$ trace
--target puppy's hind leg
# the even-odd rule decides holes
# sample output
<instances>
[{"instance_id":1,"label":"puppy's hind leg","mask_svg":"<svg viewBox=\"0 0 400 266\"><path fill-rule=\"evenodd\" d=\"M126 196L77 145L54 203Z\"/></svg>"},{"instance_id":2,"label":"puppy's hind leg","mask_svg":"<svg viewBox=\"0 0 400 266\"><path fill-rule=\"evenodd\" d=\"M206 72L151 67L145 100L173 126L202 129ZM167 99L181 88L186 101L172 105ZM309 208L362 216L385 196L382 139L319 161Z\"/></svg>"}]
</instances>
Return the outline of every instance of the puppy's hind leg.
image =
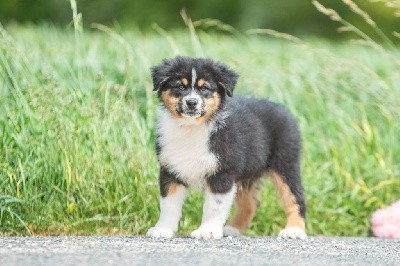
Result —
<instances>
[{"instance_id":1,"label":"puppy's hind leg","mask_svg":"<svg viewBox=\"0 0 400 266\"><path fill-rule=\"evenodd\" d=\"M248 185L242 187L238 189L235 200L236 204L236 211L234 215L228 225L224 227L224 236L240 236L244 230L248 227L254 216L259 205L258 192L259 181L255 181Z\"/></svg>"},{"instance_id":2,"label":"puppy's hind leg","mask_svg":"<svg viewBox=\"0 0 400 266\"><path fill-rule=\"evenodd\" d=\"M285 229L281 230L279 237L287 239L289 238L294 239L305 239L307 236L305 232L305 217L306 205L304 199L300 176L297 167L293 167L297 168L292 171L281 171L286 173L285 175L281 174L277 171L273 170L269 172L271 178L277 190L278 195L280 198L284 208L287 218L287 223Z\"/></svg>"}]
</instances>

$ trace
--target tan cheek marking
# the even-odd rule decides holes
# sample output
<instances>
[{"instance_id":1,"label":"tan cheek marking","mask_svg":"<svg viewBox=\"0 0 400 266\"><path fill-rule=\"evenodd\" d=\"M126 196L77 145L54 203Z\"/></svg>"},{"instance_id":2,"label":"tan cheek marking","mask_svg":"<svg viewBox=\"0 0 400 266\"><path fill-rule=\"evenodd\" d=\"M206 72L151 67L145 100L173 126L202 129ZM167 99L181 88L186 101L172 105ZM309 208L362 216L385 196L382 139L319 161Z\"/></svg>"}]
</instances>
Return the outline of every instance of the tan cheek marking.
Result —
<instances>
[{"instance_id":1,"label":"tan cheek marking","mask_svg":"<svg viewBox=\"0 0 400 266\"><path fill-rule=\"evenodd\" d=\"M178 103L179 103L179 98L176 98L172 96L171 97L170 90L166 90L161 93L161 98L166 107L170 112L173 116L178 117L180 117L179 116L176 111Z\"/></svg>"},{"instance_id":2,"label":"tan cheek marking","mask_svg":"<svg viewBox=\"0 0 400 266\"><path fill-rule=\"evenodd\" d=\"M287 218L287 223L286 227L298 227L304 230L305 228L305 223L304 219L300 214L300 210L298 205L296 202L295 197L286 183L284 183L282 177L274 171L272 171L268 174L270 174L271 179L275 186L284 208Z\"/></svg>"},{"instance_id":3,"label":"tan cheek marking","mask_svg":"<svg viewBox=\"0 0 400 266\"><path fill-rule=\"evenodd\" d=\"M168 189L167 196L173 196L176 192L178 188L178 186L179 186L181 185L176 182L172 182L169 186Z\"/></svg>"},{"instance_id":4,"label":"tan cheek marking","mask_svg":"<svg viewBox=\"0 0 400 266\"><path fill-rule=\"evenodd\" d=\"M186 78L182 78L181 81L184 86L187 86L188 84L188 80Z\"/></svg>"},{"instance_id":5,"label":"tan cheek marking","mask_svg":"<svg viewBox=\"0 0 400 266\"><path fill-rule=\"evenodd\" d=\"M241 232L248 227L254 216L259 205L258 194L257 186L254 183L251 187L247 188L243 188L239 190L236 195L236 206L237 210L231 221L229 225L237 229Z\"/></svg>"},{"instance_id":6,"label":"tan cheek marking","mask_svg":"<svg viewBox=\"0 0 400 266\"><path fill-rule=\"evenodd\" d=\"M197 83L198 87L202 87L205 83L205 80L203 79L199 79L198 81L198 85Z\"/></svg>"},{"instance_id":7,"label":"tan cheek marking","mask_svg":"<svg viewBox=\"0 0 400 266\"><path fill-rule=\"evenodd\" d=\"M214 92L211 98L206 98L204 99L206 114L203 116L198 118L197 117L198 121L204 122L208 120L217 110L221 102L221 98L219 96L217 92Z\"/></svg>"}]
</instances>

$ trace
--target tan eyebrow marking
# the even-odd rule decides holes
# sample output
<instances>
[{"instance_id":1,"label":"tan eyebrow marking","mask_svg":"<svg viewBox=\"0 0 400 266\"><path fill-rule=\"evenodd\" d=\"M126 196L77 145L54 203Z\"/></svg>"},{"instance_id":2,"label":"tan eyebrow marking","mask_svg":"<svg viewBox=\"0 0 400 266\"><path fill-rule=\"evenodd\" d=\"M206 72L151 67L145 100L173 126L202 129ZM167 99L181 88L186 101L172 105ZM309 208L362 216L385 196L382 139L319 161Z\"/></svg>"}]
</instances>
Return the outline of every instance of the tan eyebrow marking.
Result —
<instances>
[{"instance_id":1,"label":"tan eyebrow marking","mask_svg":"<svg viewBox=\"0 0 400 266\"><path fill-rule=\"evenodd\" d=\"M182 78L181 81L185 87L186 86L188 85L188 80L186 78Z\"/></svg>"},{"instance_id":2,"label":"tan eyebrow marking","mask_svg":"<svg viewBox=\"0 0 400 266\"><path fill-rule=\"evenodd\" d=\"M201 87L205 84L205 80L203 79L199 79L197 85L199 86L197 87Z\"/></svg>"}]
</instances>

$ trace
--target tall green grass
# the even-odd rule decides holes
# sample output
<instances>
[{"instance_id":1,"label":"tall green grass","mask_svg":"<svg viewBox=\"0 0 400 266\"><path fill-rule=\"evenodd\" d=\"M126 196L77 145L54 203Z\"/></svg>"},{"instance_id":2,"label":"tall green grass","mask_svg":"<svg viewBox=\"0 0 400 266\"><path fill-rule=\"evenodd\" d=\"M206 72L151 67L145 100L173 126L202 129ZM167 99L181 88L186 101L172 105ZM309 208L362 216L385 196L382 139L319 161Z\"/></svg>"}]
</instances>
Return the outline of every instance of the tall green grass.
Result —
<instances>
[{"instance_id":1,"label":"tall green grass","mask_svg":"<svg viewBox=\"0 0 400 266\"><path fill-rule=\"evenodd\" d=\"M189 31L167 32L155 24L156 33L142 33L138 31L116 31L101 25L93 25L93 29L83 31L76 22L75 31L56 28L49 25L0 28L0 235L77 234L143 234L158 219L158 167L154 149L155 114L159 107L153 91L148 67L176 54L211 57L232 66L241 75L235 94L265 97L284 104L295 114L303 135L302 172L308 205L307 230L310 235L330 235L365 236L370 234L370 215L375 209L391 203L400 197L400 103L400 85L399 58L394 50L345 44L337 44L316 39L301 40L269 31L277 38L254 34L263 32L252 31L247 35L235 32L231 35L196 31L191 20L183 13ZM271 184L266 179L262 191L262 203L250 228L245 232L249 235L277 234L286 221ZM198 226L201 218L202 194L194 192L185 204L179 233L186 234ZM232 28L216 23L221 29L232 33ZM198 22L212 26L213 21Z\"/></svg>"}]
</instances>

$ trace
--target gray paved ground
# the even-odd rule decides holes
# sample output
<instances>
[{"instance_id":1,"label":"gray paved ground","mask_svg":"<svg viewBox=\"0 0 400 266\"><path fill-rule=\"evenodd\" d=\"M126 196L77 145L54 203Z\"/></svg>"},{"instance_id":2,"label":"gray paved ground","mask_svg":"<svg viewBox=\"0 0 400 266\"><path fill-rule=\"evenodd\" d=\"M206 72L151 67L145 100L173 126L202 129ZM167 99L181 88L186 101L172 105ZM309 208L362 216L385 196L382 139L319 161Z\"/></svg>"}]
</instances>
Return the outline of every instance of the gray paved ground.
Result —
<instances>
[{"instance_id":1,"label":"gray paved ground","mask_svg":"<svg viewBox=\"0 0 400 266\"><path fill-rule=\"evenodd\" d=\"M326 265L400 265L400 240L389 240L374 238L309 238L304 241L296 240L286 241L271 237L256 237L226 238L219 240L210 241L187 238L177 238L169 240L160 240L141 237L107 237L40 237L26 238L0 237L0 265L114 265L180 265L184 264L217 265L263 265L267 264Z\"/></svg>"}]
</instances>

